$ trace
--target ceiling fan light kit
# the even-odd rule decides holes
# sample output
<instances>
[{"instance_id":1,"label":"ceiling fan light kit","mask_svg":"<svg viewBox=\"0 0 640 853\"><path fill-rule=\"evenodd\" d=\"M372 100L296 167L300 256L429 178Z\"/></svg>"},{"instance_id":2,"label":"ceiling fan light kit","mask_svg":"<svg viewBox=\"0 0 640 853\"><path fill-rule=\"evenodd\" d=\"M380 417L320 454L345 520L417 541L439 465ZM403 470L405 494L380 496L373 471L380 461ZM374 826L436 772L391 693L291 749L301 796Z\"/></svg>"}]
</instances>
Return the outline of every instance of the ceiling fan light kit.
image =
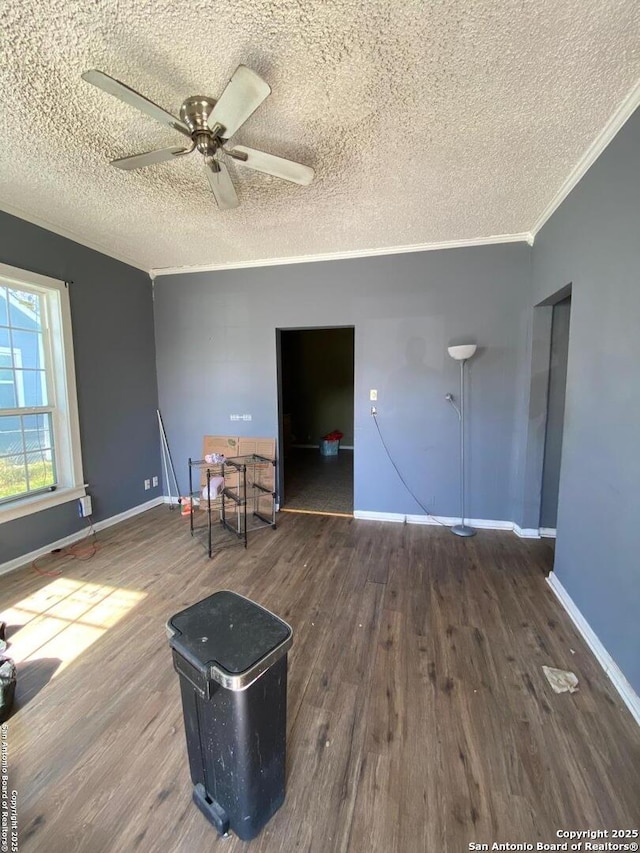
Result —
<instances>
[{"instance_id":1,"label":"ceiling fan light kit","mask_svg":"<svg viewBox=\"0 0 640 853\"><path fill-rule=\"evenodd\" d=\"M226 147L227 142L271 93L271 88L259 75L244 65L239 65L218 100L203 95L189 96L182 104L177 118L121 82L96 69L83 72L82 79L188 137L192 140L187 147L174 146L112 160L111 165L124 170L136 169L179 158L197 151L202 155L211 190L220 209L230 209L238 206L239 200L229 172L220 155L226 155L250 169L301 185L310 185L315 174L311 167L261 151L244 146Z\"/></svg>"}]
</instances>

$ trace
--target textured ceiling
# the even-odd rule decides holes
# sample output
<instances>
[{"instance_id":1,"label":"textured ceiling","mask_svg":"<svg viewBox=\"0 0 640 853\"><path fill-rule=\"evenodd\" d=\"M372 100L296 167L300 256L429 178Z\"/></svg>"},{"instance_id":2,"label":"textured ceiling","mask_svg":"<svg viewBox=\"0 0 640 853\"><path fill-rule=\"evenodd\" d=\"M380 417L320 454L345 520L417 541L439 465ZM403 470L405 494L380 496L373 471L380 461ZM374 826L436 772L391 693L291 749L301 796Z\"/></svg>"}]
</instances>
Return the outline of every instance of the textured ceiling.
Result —
<instances>
[{"instance_id":1,"label":"textured ceiling","mask_svg":"<svg viewBox=\"0 0 640 853\"><path fill-rule=\"evenodd\" d=\"M146 0L9 0L3 6L0 79L0 206L39 220L146 269L192 265L211 265L477 239L527 232L640 76L640 4L635 0L375 0ZM233 140L313 165L317 178L308 189L231 165L241 204L237 210L218 212L198 156L124 173L110 166L107 160L184 141L181 136L80 80L84 69L98 68L130 85L173 113L189 94L219 95L237 64L248 64L268 81L274 91Z\"/></svg>"}]
</instances>

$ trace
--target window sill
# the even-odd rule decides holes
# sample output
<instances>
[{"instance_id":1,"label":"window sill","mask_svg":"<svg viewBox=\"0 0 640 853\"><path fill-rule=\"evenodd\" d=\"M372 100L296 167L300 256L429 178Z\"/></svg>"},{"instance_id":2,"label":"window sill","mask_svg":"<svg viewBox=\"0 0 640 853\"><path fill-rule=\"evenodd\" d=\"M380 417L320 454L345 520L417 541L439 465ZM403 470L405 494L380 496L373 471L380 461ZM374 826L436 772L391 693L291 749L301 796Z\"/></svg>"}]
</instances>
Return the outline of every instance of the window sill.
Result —
<instances>
[{"instance_id":1,"label":"window sill","mask_svg":"<svg viewBox=\"0 0 640 853\"><path fill-rule=\"evenodd\" d=\"M0 524L33 514L71 501L86 495L86 485L71 487L59 488L52 492L26 498L0 507Z\"/></svg>"}]
</instances>

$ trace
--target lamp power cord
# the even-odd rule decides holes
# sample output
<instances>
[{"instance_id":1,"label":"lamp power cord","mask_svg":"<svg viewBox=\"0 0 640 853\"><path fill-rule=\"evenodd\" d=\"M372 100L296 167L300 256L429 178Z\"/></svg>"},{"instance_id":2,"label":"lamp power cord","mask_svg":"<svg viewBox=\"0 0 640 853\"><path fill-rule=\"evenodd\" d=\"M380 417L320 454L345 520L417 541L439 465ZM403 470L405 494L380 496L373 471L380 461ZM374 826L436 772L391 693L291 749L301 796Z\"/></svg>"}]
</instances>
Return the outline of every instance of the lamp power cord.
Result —
<instances>
[{"instance_id":1,"label":"lamp power cord","mask_svg":"<svg viewBox=\"0 0 640 853\"><path fill-rule=\"evenodd\" d=\"M425 512L426 516L434 521L441 526L449 528L451 526L444 523L430 512L414 493L406 481L394 460L385 441L379 426L377 418L377 413L373 412L372 415L379 437L387 456L398 476L405 488L421 509Z\"/></svg>"}]
</instances>

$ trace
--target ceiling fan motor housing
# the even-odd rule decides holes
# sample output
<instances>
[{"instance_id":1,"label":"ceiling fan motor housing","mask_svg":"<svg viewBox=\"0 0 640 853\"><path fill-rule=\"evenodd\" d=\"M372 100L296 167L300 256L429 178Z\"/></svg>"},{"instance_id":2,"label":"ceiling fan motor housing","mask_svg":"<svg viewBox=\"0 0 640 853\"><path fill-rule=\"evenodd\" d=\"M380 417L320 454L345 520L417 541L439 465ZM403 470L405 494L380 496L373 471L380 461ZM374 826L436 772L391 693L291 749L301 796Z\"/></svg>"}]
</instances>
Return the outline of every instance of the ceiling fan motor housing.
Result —
<instances>
[{"instance_id":1,"label":"ceiling fan motor housing","mask_svg":"<svg viewBox=\"0 0 640 853\"><path fill-rule=\"evenodd\" d=\"M201 95L188 97L183 103L180 109L180 117L190 130L198 151L206 156L212 156L220 146L220 142L208 126L208 119L216 103L215 99Z\"/></svg>"}]
</instances>

